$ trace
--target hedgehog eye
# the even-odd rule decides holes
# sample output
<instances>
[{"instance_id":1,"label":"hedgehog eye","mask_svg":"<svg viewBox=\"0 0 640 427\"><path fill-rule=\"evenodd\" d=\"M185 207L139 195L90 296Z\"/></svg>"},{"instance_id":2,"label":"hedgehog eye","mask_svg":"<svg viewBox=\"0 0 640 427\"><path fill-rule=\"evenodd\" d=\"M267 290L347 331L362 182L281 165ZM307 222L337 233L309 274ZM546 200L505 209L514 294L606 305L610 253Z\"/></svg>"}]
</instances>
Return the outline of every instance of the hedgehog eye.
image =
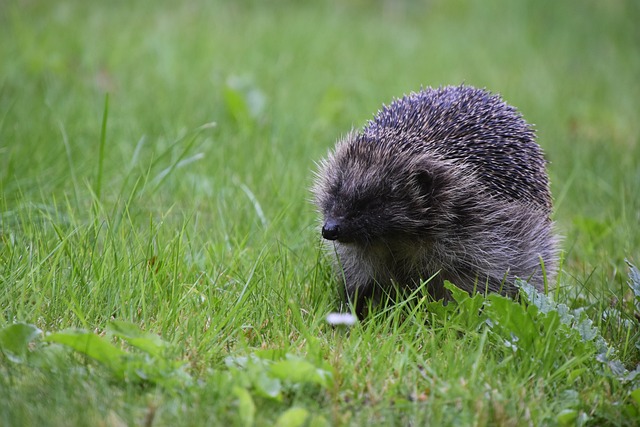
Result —
<instances>
[{"instance_id":1,"label":"hedgehog eye","mask_svg":"<svg viewBox=\"0 0 640 427\"><path fill-rule=\"evenodd\" d=\"M333 195L334 197L338 195L342 187L342 182L334 182L329 188L329 193Z\"/></svg>"},{"instance_id":2,"label":"hedgehog eye","mask_svg":"<svg viewBox=\"0 0 640 427\"><path fill-rule=\"evenodd\" d=\"M382 202L378 196L374 198L368 198L362 199L355 201L354 206L355 210L360 212L365 211L370 211L376 209L381 206Z\"/></svg>"}]
</instances>

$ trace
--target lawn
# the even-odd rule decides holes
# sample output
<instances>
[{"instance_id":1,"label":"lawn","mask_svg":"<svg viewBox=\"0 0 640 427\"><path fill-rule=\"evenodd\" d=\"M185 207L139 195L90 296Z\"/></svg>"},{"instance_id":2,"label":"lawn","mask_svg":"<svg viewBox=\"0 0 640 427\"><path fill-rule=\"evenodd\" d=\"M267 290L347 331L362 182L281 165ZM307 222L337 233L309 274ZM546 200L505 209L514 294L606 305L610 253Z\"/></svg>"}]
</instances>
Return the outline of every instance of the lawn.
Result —
<instances>
[{"instance_id":1,"label":"lawn","mask_svg":"<svg viewBox=\"0 0 640 427\"><path fill-rule=\"evenodd\" d=\"M397 1L129 1L0 1L0 425L283 425L640 425L640 272L640 171L640 5L634 1ZM321 248L317 214L309 200L315 165L343 134L362 127L384 103L425 86L462 85L483 87L500 94L533 124L548 159L558 233L563 236L563 269L547 297L523 288L523 300L457 293L451 304L421 299L387 308L351 327L328 325L325 315L340 308L340 290Z\"/></svg>"}]
</instances>

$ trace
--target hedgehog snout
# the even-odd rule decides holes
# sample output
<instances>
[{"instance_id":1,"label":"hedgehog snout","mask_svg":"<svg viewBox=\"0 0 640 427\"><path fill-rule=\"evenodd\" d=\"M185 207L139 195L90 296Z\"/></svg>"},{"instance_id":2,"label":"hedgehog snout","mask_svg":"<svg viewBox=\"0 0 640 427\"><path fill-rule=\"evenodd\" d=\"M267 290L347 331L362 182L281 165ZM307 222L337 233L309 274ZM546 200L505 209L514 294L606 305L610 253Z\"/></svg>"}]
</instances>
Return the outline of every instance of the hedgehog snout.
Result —
<instances>
[{"instance_id":1,"label":"hedgehog snout","mask_svg":"<svg viewBox=\"0 0 640 427\"><path fill-rule=\"evenodd\" d=\"M322 228L322 238L329 240L337 240L340 235L340 223L333 218L327 218Z\"/></svg>"}]
</instances>

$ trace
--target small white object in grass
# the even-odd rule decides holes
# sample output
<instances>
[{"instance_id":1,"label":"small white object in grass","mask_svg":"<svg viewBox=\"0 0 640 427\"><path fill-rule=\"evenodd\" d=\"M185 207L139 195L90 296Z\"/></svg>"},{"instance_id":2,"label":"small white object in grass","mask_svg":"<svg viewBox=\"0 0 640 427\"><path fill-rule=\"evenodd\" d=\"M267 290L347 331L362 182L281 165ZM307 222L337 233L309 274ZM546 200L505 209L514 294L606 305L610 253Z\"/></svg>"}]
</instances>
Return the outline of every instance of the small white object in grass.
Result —
<instances>
[{"instance_id":1,"label":"small white object in grass","mask_svg":"<svg viewBox=\"0 0 640 427\"><path fill-rule=\"evenodd\" d=\"M334 312L328 314L326 318L327 322L332 325L344 325L349 326L354 325L357 321L357 317L349 313L340 313Z\"/></svg>"}]
</instances>

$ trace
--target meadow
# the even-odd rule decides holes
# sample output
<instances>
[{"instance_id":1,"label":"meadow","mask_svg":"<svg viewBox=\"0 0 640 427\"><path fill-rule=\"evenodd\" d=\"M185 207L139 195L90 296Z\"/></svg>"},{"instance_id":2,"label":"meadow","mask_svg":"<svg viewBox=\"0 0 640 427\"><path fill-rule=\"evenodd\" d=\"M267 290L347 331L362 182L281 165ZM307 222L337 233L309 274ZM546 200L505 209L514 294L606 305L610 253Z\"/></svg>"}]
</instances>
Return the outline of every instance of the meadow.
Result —
<instances>
[{"instance_id":1,"label":"meadow","mask_svg":"<svg viewBox=\"0 0 640 427\"><path fill-rule=\"evenodd\" d=\"M364 425L640 425L640 272L640 127L640 5L635 1L396 1L151 1L125 2L0 0L0 425L241 425L319 426ZM309 196L316 163L341 136L366 124L382 104L425 86L459 85L465 83L499 93L532 123L548 159L557 229L563 237L562 272L546 296L524 288L521 300L456 292L451 304L423 299L390 307L351 327L328 325L326 315L340 308L340 289L321 247L317 216Z\"/></svg>"}]
</instances>

